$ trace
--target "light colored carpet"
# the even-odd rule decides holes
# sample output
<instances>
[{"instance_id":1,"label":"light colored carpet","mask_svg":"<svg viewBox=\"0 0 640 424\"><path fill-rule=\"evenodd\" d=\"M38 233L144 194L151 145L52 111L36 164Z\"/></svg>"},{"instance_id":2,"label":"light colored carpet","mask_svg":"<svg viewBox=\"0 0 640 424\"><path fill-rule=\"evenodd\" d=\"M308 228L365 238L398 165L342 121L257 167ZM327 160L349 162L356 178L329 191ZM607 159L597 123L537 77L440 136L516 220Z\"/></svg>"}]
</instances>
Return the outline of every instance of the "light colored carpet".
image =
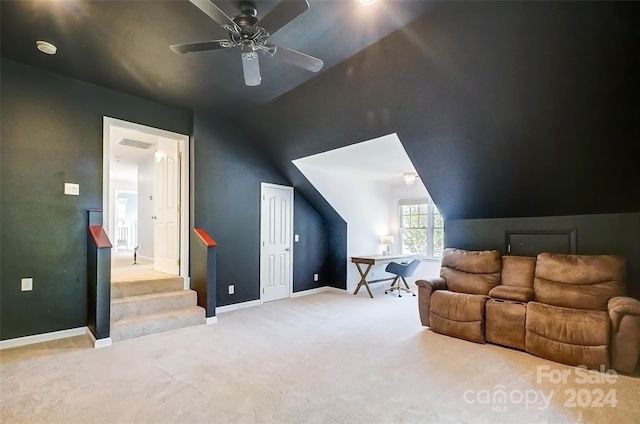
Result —
<instances>
[{"instance_id":1,"label":"light colored carpet","mask_svg":"<svg viewBox=\"0 0 640 424\"><path fill-rule=\"evenodd\" d=\"M50 349L34 347L32 356L27 347L0 352L0 420L4 423L387 423L637 423L640 416L640 378L619 375L615 383L578 384L575 369L502 347L476 344L432 333L419 324L416 297L383 295L381 286L375 290L376 299L332 291L220 314L216 325L196 326L124 341L102 349ZM582 403L598 389L615 391L617 406L565 406L572 390L583 391ZM570 373L566 383L551 384L546 378L537 383L537 366ZM525 406L517 393L531 397L534 391L553 396L548 406L541 401ZM482 403L485 394L492 394L503 389L512 400L501 404Z\"/></svg>"},{"instance_id":2,"label":"light colored carpet","mask_svg":"<svg viewBox=\"0 0 640 424\"><path fill-rule=\"evenodd\" d=\"M113 282L160 279L171 277L171 275L154 270L153 260L145 258L138 258L135 265L133 265L133 252L115 252L112 257L111 266L111 281Z\"/></svg>"}]
</instances>

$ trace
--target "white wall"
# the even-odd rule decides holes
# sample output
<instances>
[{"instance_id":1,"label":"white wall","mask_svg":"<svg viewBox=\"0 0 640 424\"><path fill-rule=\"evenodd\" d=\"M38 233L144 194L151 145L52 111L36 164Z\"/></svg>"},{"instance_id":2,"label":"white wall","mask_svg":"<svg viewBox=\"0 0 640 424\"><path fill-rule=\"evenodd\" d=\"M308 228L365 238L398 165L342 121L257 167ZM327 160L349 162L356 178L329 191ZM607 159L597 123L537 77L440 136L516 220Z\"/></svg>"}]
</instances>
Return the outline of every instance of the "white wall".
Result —
<instances>
[{"instance_id":1,"label":"white wall","mask_svg":"<svg viewBox=\"0 0 640 424\"><path fill-rule=\"evenodd\" d=\"M363 255L382 254L384 247L380 242L380 237L389 233L390 216L389 201L390 191L388 185L376 183L363 177L344 171L329 171L325 168L303 163L295 164L307 178L334 208L347 224L347 253L348 257ZM349 262L347 269L347 290L354 290L360 278L356 268ZM368 279L380 278L383 273L384 266L376 266L373 275L369 274Z\"/></svg>"},{"instance_id":2,"label":"white wall","mask_svg":"<svg viewBox=\"0 0 640 424\"><path fill-rule=\"evenodd\" d=\"M129 232L128 244L122 248L132 250L136 247L137 239L138 206L138 197L137 192L125 191L127 192L116 190L116 208L118 203L118 199L126 199L125 216L115 217L117 218L124 219L125 223L125 227L127 227Z\"/></svg>"},{"instance_id":3,"label":"white wall","mask_svg":"<svg viewBox=\"0 0 640 424\"><path fill-rule=\"evenodd\" d=\"M152 217L154 213L153 202L155 166L154 168L155 159L152 154L148 159L139 163L138 170L138 244L139 246L138 255L150 258L154 258L154 227Z\"/></svg>"},{"instance_id":4,"label":"white wall","mask_svg":"<svg viewBox=\"0 0 640 424\"><path fill-rule=\"evenodd\" d=\"M115 210L116 204L116 190L123 190L133 192L137 192L137 181L131 181L115 179L110 179L109 186L109 212L108 216L110 221L107 230L108 236L115 249L117 233L116 216Z\"/></svg>"},{"instance_id":5,"label":"white wall","mask_svg":"<svg viewBox=\"0 0 640 424\"><path fill-rule=\"evenodd\" d=\"M427 198L429 195L427 190L421 180L418 178L413 186L408 186L405 184L397 184L390 187L389 207L390 209L390 234L394 236L396 244L391 247L391 253L401 253L400 238L399 201L406 199L414 199ZM407 278L407 281L414 282L418 279L430 278L439 276L441 260L423 260L421 264L411 278Z\"/></svg>"}]
</instances>

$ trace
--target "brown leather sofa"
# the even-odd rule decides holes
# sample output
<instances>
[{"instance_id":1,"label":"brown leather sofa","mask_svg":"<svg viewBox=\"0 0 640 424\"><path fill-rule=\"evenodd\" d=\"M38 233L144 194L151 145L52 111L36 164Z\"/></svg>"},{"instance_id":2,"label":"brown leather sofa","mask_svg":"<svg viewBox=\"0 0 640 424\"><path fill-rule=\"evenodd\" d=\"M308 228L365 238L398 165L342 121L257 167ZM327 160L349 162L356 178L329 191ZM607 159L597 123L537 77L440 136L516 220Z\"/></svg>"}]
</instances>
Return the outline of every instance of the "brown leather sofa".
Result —
<instances>
[{"instance_id":1,"label":"brown leather sofa","mask_svg":"<svg viewBox=\"0 0 640 424\"><path fill-rule=\"evenodd\" d=\"M498 251L471 251L447 248L443 256L440 278L417 281L421 323L436 332L480 343L488 342L526 351L532 354L570 365L584 365L590 368L613 368L622 372L632 372L638 363L640 352L640 301L624 296L626 271L624 258L613 256L564 255L543 253L536 257L501 256Z\"/></svg>"}]
</instances>

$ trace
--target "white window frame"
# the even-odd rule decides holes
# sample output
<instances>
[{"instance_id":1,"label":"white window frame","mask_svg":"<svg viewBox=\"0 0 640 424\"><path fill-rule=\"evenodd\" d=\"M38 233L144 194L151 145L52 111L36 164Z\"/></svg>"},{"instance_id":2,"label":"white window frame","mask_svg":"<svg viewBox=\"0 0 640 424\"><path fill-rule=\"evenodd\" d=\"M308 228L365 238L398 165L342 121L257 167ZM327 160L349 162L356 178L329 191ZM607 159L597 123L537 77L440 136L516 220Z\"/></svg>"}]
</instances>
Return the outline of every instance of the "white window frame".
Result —
<instances>
[{"instance_id":1,"label":"white window frame","mask_svg":"<svg viewBox=\"0 0 640 424\"><path fill-rule=\"evenodd\" d=\"M435 211L436 207L433 201L430 197L424 197L422 198L400 199L398 203L398 219L399 237L401 249L403 245L402 234L403 227L402 224L402 206L420 205L425 204L427 205L427 255L422 257L428 259L441 260L443 257L434 255L435 228ZM443 237L444 235L444 218L443 221L443 227L436 227L443 230Z\"/></svg>"}]
</instances>

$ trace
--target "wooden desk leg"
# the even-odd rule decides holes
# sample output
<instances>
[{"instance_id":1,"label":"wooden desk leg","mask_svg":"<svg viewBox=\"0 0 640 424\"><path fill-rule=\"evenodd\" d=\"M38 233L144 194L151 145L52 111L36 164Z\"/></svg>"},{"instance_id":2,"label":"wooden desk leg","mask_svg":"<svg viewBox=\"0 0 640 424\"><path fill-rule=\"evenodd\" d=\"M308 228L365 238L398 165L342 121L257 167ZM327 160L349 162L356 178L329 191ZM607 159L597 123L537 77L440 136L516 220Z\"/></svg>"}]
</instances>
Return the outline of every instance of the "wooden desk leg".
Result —
<instances>
[{"instance_id":1,"label":"wooden desk leg","mask_svg":"<svg viewBox=\"0 0 640 424\"><path fill-rule=\"evenodd\" d=\"M361 277L360 281L355 291L354 290L354 295L357 295L358 292L363 285L364 285L368 292L370 297L373 298L372 292L371 291L366 280L366 278L372 266L371 264L368 264L366 270L363 272L360 266L360 263L355 263L356 266Z\"/></svg>"}]
</instances>

